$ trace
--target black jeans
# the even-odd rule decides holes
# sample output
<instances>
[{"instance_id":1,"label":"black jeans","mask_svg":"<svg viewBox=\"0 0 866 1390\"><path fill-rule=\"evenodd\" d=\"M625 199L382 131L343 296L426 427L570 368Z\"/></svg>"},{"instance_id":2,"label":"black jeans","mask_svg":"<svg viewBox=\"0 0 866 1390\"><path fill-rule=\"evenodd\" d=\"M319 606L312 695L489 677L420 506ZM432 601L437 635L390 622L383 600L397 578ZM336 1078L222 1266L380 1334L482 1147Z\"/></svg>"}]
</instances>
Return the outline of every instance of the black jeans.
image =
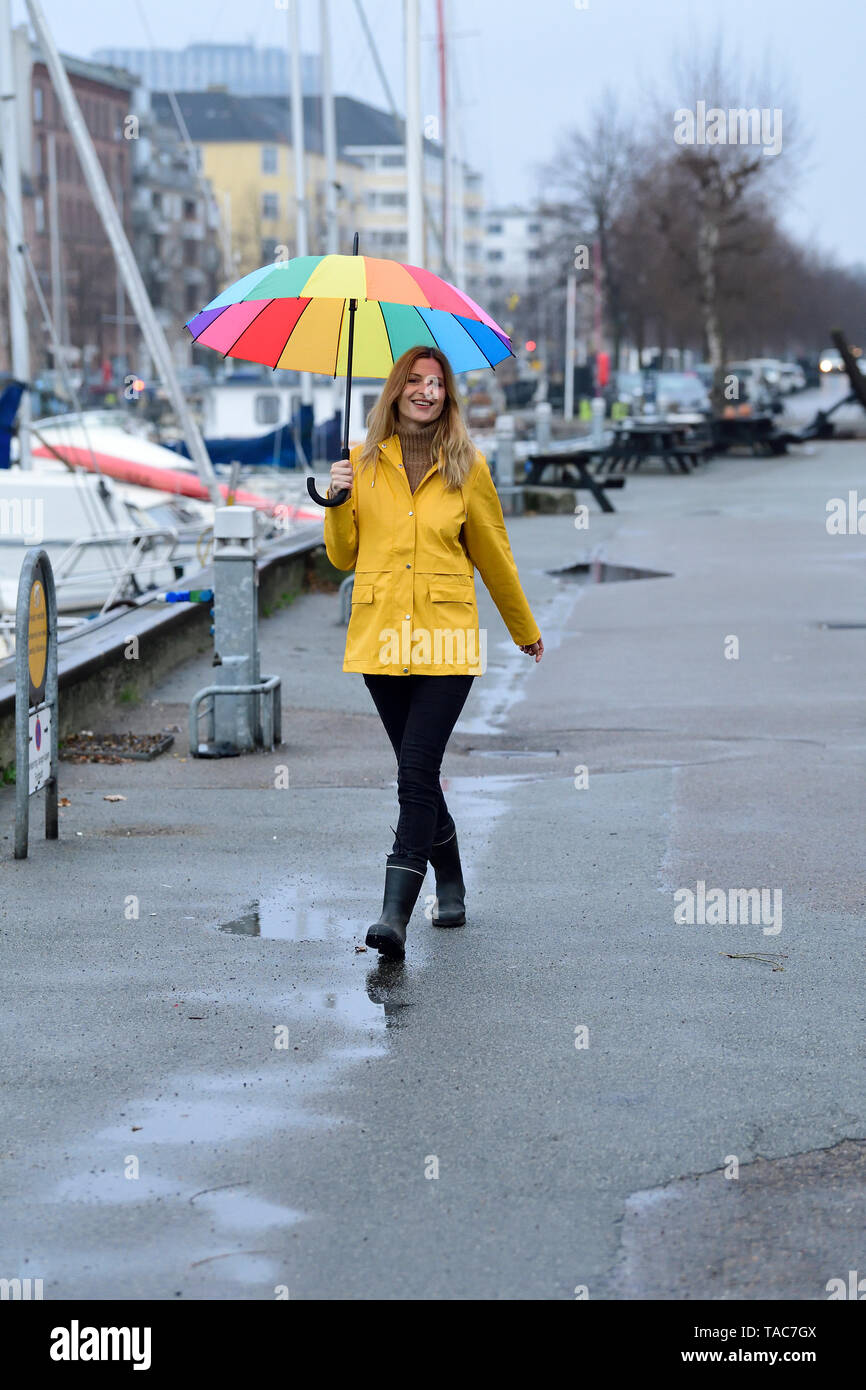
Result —
<instances>
[{"instance_id":1,"label":"black jeans","mask_svg":"<svg viewBox=\"0 0 866 1390\"><path fill-rule=\"evenodd\" d=\"M397 757L400 814L392 853L415 860L414 867L425 873L432 845L449 838L455 828L438 779L446 746L468 696L475 677L470 675L434 675L412 674L405 677L364 673L364 678Z\"/></svg>"}]
</instances>

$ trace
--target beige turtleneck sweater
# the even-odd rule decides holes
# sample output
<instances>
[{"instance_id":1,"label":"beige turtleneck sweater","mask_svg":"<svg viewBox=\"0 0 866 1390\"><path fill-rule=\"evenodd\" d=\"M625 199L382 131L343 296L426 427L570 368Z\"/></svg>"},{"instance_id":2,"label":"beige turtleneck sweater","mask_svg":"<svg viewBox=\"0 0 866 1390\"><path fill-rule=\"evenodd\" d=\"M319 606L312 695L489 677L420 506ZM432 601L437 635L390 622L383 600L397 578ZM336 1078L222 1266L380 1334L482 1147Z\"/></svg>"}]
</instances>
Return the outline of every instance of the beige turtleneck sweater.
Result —
<instances>
[{"instance_id":1,"label":"beige turtleneck sweater","mask_svg":"<svg viewBox=\"0 0 866 1390\"><path fill-rule=\"evenodd\" d=\"M432 449L433 439L440 422L440 417L435 419L424 423L409 422L399 419L396 426L396 432L400 441L405 474L412 494L434 461Z\"/></svg>"}]
</instances>

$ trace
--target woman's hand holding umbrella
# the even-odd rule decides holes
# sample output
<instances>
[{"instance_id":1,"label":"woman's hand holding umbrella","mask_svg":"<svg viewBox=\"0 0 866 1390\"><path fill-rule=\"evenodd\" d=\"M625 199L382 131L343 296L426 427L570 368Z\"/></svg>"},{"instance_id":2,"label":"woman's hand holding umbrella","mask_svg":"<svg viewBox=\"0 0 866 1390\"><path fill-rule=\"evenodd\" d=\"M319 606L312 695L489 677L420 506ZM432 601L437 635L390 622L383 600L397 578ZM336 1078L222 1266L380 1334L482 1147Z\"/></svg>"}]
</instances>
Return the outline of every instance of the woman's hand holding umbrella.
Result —
<instances>
[{"instance_id":1,"label":"woman's hand holding umbrella","mask_svg":"<svg viewBox=\"0 0 866 1390\"><path fill-rule=\"evenodd\" d=\"M329 490L329 496L334 496L343 489L347 495L351 494L353 483L353 467L350 461L346 459L342 459L333 463L330 468L331 483Z\"/></svg>"}]
</instances>

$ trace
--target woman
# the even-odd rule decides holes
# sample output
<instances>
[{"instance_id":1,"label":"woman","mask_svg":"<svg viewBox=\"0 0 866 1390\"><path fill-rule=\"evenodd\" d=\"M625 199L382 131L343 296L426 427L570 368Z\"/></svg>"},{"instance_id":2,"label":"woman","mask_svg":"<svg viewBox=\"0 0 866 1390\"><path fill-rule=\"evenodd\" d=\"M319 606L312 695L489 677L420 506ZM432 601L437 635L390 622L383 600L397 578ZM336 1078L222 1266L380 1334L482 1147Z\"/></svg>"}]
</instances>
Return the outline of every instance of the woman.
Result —
<instances>
[{"instance_id":1,"label":"woman","mask_svg":"<svg viewBox=\"0 0 866 1390\"><path fill-rule=\"evenodd\" d=\"M337 569L355 571L343 671L362 673L397 757L400 813L392 850L386 859L384 901L380 919L368 931L365 942L386 957L403 959L407 924L430 862L437 878L433 923L446 928L465 924L463 881L455 828L438 778L445 748L475 679L484 669L473 576L477 567L515 643L538 662L545 648L521 587L498 496L485 459L469 440L449 361L438 349L416 345L397 359L369 419L366 441L352 450L350 459L332 463L329 496L350 488L350 497L325 512L324 537L328 557Z\"/></svg>"}]
</instances>

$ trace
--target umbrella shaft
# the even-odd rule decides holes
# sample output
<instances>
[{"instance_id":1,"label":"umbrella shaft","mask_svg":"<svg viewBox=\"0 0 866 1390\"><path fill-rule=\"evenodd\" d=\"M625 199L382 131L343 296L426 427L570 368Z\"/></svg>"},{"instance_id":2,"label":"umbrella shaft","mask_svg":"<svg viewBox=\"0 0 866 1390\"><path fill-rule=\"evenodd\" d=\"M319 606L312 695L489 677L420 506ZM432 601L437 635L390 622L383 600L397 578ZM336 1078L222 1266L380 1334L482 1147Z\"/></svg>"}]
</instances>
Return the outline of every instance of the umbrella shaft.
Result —
<instances>
[{"instance_id":1,"label":"umbrella shaft","mask_svg":"<svg viewBox=\"0 0 866 1390\"><path fill-rule=\"evenodd\" d=\"M354 336L355 314L358 300L350 299L349 310L350 317L349 322L348 353L344 418L342 458L349 459L349 420L350 408Z\"/></svg>"}]
</instances>

